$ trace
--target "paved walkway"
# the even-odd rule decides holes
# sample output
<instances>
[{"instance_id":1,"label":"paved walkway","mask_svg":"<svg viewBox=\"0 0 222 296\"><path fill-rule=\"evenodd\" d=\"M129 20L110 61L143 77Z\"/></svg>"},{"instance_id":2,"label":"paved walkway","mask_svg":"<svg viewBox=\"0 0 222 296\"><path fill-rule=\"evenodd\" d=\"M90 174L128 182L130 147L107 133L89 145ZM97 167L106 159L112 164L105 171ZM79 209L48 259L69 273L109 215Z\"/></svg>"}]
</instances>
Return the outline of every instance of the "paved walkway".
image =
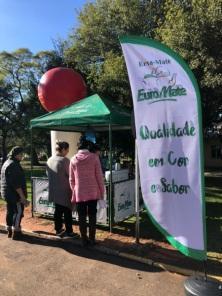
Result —
<instances>
[{"instance_id":1,"label":"paved walkway","mask_svg":"<svg viewBox=\"0 0 222 296\"><path fill-rule=\"evenodd\" d=\"M115 233L111 233L103 228L99 228L97 231L97 236L98 244L95 249L102 252L115 255L121 257L129 258L135 261L142 262L149 265L160 267L166 270L186 275L200 274L203 275L204 270L203 263L185 256L179 252L166 242L154 240L154 239L140 238L140 244L135 244L135 239L130 232L129 234L127 227L118 232L114 229ZM47 238L45 239L55 240L54 231L54 225L52 220L40 218L41 217L32 217L30 208L25 208L25 216L22 221L22 224L25 230L30 234L36 237ZM207 263L207 272L209 276L212 276L222 281L222 253L209 253ZM5 206L0 206L0 231L5 233ZM69 242L78 245L81 241L77 239ZM78 232L78 225L73 226L75 232Z\"/></svg>"},{"instance_id":2,"label":"paved walkway","mask_svg":"<svg viewBox=\"0 0 222 296\"><path fill-rule=\"evenodd\" d=\"M141 240L141 244L136 244L134 238L128 239L121 235L114 234L110 234L106 231L102 230L98 230L97 233L98 243L95 247L95 250L105 254L114 255L118 257L125 258L151 266L160 268L164 270L188 276L196 274L204 275L203 263L192 259L183 255L166 243L160 243L153 241L150 243L144 240ZM31 227L23 231L30 236L41 238L59 243L64 240L69 244L80 246L80 239L61 239L56 237L52 232L38 231L32 231ZM209 257L207 263L207 271L208 275L222 281L222 262L221 258L217 259L213 257ZM6 233L4 225L0 225L0 233ZM47 224L47 220L38 218L33 218L39 221L44 220Z\"/></svg>"},{"instance_id":3,"label":"paved walkway","mask_svg":"<svg viewBox=\"0 0 222 296\"><path fill-rule=\"evenodd\" d=\"M14 241L8 238L2 233L0 233L0 256L1 260L0 269L0 291L1 296L58 296L62 295L71 296L75 295L88 296L152 296L180 296L184 295L184 289L183 285L186 278L180 275L167 272L159 268L145 265L126 259L106 254L99 252L95 249L84 249L75 244L65 241L60 241L28 235L24 236L23 241Z\"/></svg>"}]
</instances>

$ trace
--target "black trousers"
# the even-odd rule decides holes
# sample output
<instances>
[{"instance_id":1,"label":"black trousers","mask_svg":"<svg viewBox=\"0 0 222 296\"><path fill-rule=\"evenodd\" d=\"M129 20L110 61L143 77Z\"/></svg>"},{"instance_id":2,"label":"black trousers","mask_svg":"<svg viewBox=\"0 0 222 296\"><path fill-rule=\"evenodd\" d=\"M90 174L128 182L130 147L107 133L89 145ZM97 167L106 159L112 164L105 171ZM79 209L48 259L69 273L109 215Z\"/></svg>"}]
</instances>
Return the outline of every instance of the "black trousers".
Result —
<instances>
[{"instance_id":1,"label":"black trousers","mask_svg":"<svg viewBox=\"0 0 222 296\"><path fill-rule=\"evenodd\" d=\"M64 215L64 220L66 231L67 233L71 233L73 232L72 225L72 211L70 208L57 204L55 204L54 220L55 224L55 230L59 232L62 229L63 225L63 217Z\"/></svg>"},{"instance_id":2,"label":"black trousers","mask_svg":"<svg viewBox=\"0 0 222 296\"><path fill-rule=\"evenodd\" d=\"M96 223L97 205L97 200L91 200L89 201L76 203L79 220L79 226L82 239L87 239L87 227L86 218L88 214L89 222L89 239L93 241L95 240L96 227Z\"/></svg>"},{"instance_id":3,"label":"black trousers","mask_svg":"<svg viewBox=\"0 0 222 296\"><path fill-rule=\"evenodd\" d=\"M19 231L21 228L21 222L22 218L24 215L24 206L23 204L19 202L17 203L13 203L7 202L6 222L7 229L15 228L14 229L15 231Z\"/></svg>"}]
</instances>

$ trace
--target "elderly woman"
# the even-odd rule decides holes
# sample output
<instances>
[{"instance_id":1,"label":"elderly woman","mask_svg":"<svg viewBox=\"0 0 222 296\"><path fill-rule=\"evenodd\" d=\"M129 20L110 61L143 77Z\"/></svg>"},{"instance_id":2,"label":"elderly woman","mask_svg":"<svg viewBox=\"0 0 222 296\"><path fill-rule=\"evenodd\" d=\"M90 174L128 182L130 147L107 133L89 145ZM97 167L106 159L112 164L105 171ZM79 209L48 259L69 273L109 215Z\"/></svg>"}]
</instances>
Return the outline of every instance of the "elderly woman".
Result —
<instances>
[{"instance_id":1,"label":"elderly woman","mask_svg":"<svg viewBox=\"0 0 222 296\"><path fill-rule=\"evenodd\" d=\"M19 146L15 146L8 154L8 158L2 167L1 172L1 195L4 200L5 198L7 208L6 217L6 226L8 233L8 237L14 239L20 239L22 234L21 229L21 221L24 214L24 206L26 206L30 203L27 200L27 192L25 176L24 172L20 164L21 159L22 161L23 148Z\"/></svg>"},{"instance_id":2,"label":"elderly woman","mask_svg":"<svg viewBox=\"0 0 222 296\"><path fill-rule=\"evenodd\" d=\"M73 232L72 223L72 218L71 189L69 183L69 165L70 161L66 156L69 151L69 143L62 141L56 141L56 155L50 157L47 162L47 168L46 166L49 182L49 196L48 198L49 202L53 202L55 205L54 220L56 235L60 237L74 237L78 235ZM65 229L64 231L63 227L63 217L64 215Z\"/></svg>"}]
</instances>

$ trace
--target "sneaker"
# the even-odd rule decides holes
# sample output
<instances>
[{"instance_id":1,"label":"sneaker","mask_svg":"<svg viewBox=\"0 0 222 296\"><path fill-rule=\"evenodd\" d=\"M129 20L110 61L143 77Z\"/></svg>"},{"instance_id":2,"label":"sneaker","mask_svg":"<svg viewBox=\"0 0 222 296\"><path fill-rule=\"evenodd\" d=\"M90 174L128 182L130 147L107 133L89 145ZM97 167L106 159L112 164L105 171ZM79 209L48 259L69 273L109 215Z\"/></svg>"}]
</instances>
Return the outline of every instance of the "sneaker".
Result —
<instances>
[{"instance_id":1,"label":"sneaker","mask_svg":"<svg viewBox=\"0 0 222 296\"><path fill-rule=\"evenodd\" d=\"M64 232L62 236L62 238L76 238L80 236L78 234L73 232L69 233L68 232Z\"/></svg>"},{"instance_id":2,"label":"sneaker","mask_svg":"<svg viewBox=\"0 0 222 296\"><path fill-rule=\"evenodd\" d=\"M18 240L22 239L23 235L24 234L20 231L13 231L12 236L12 240Z\"/></svg>"},{"instance_id":3,"label":"sneaker","mask_svg":"<svg viewBox=\"0 0 222 296\"><path fill-rule=\"evenodd\" d=\"M56 236L58 237L62 237L65 231L64 229L60 229L59 231L56 231Z\"/></svg>"},{"instance_id":4,"label":"sneaker","mask_svg":"<svg viewBox=\"0 0 222 296\"><path fill-rule=\"evenodd\" d=\"M95 240L96 239L91 239L89 240L89 244L92 248L93 247L97 244Z\"/></svg>"},{"instance_id":5,"label":"sneaker","mask_svg":"<svg viewBox=\"0 0 222 296\"><path fill-rule=\"evenodd\" d=\"M87 238L81 238L81 243L82 247L88 247L89 245L89 239Z\"/></svg>"},{"instance_id":6,"label":"sneaker","mask_svg":"<svg viewBox=\"0 0 222 296\"><path fill-rule=\"evenodd\" d=\"M13 235L12 229L8 229L7 232L8 238L12 238L12 233Z\"/></svg>"}]
</instances>

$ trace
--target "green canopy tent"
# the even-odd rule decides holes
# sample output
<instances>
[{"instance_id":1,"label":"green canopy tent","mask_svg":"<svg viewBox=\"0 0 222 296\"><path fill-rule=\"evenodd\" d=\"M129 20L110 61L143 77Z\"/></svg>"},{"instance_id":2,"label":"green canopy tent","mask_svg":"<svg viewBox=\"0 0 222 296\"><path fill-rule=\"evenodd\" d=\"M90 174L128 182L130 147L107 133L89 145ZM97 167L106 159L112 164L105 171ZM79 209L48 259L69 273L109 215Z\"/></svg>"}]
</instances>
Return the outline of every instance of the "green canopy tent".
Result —
<instances>
[{"instance_id":1,"label":"green canopy tent","mask_svg":"<svg viewBox=\"0 0 222 296\"><path fill-rule=\"evenodd\" d=\"M62 131L66 131L83 132L92 127L94 131L109 131L109 155L110 171L109 192L108 196L109 200L109 219L110 231L112 231L113 218L112 211L113 204L112 203L112 134L112 130L131 130L131 112L125 108L118 105L106 99L102 99L98 94L95 94L58 110L33 119L30 122L31 130L36 128L49 130Z\"/></svg>"},{"instance_id":2,"label":"green canopy tent","mask_svg":"<svg viewBox=\"0 0 222 296\"><path fill-rule=\"evenodd\" d=\"M93 127L95 131L109 130L109 125L111 125L113 129L120 130L127 129L131 129L131 113L127 109L120 106L106 99L101 99L99 95L95 94L72 104L63 108L58 110L33 119L30 122L31 128L38 128L51 130L70 131L83 131L89 126Z\"/></svg>"}]
</instances>

